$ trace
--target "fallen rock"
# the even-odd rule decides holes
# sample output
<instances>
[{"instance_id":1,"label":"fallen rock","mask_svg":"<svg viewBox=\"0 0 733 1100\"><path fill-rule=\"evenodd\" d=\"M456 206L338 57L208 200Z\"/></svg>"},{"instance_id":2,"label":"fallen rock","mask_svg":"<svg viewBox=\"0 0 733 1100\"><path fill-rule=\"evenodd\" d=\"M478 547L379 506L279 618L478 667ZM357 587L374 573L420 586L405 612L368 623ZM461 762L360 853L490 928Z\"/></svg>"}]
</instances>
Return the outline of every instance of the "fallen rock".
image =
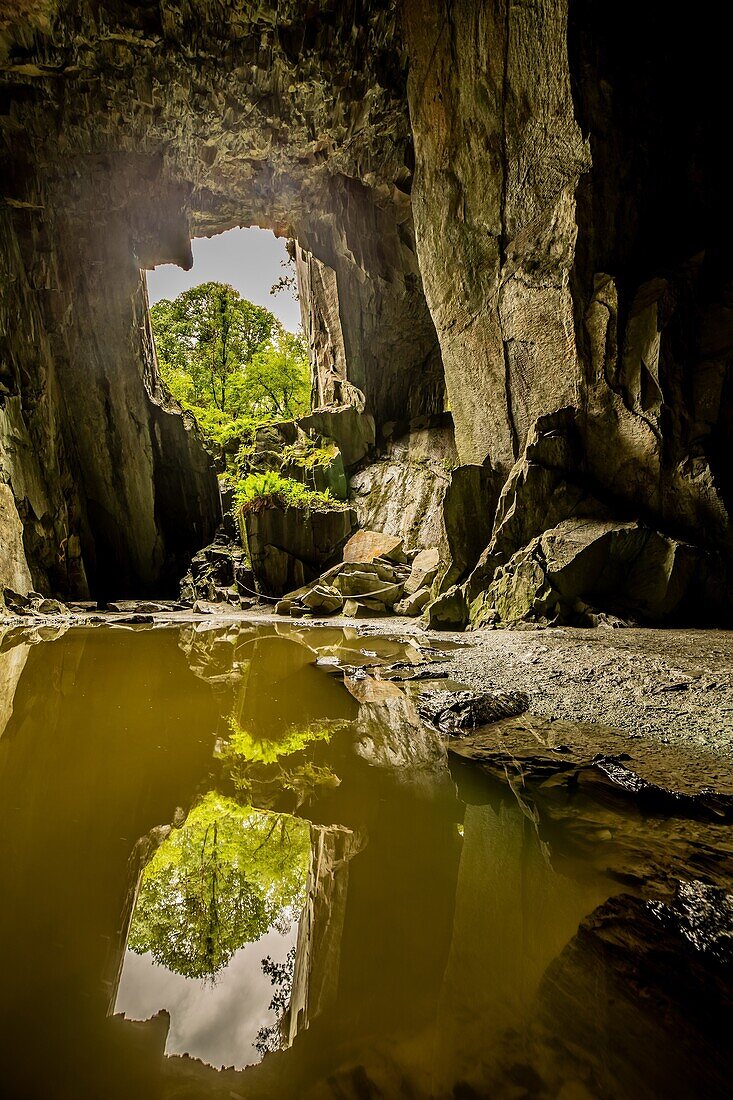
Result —
<instances>
[{"instance_id":1,"label":"fallen rock","mask_svg":"<svg viewBox=\"0 0 733 1100\"><path fill-rule=\"evenodd\" d=\"M661 621L675 615L695 613L695 604L704 605L707 578L713 575L712 562L707 562L703 552L635 522L624 523L589 519L572 519L561 522L522 548L497 572L487 590L479 594L470 605L470 620L475 627L495 622L510 625L528 621L594 625L586 620L582 609L592 607L635 614L649 621Z\"/></svg>"},{"instance_id":2,"label":"fallen rock","mask_svg":"<svg viewBox=\"0 0 733 1100\"><path fill-rule=\"evenodd\" d=\"M406 560L403 549L403 539L386 534L382 532L365 529L360 529L350 538L344 547L343 560L350 563L368 563L379 557L402 563Z\"/></svg>"},{"instance_id":3,"label":"fallen rock","mask_svg":"<svg viewBox=\"0 0 733 1100\"><path fill-rule=\"evenodd\" d=\"M410 595L425 587L429 588L436 576L440 565L440 557L438 548L430 548L419 552L413 560L409 576L405 583L404 589L406 595Z\"/></svg>"},{"instance_id":4,"label":"fallen rock","mask_svg":"<svg viewBox=\"0 0 733 1100\"><path fill-rule=\"evenodd\" d=\"M327 614L331 614L341 611L344 605L344 599L338 589L330 585L324 585L316 583L302 598L302 602L307 608Z\"/></svg>"},{"instance_id":5,"label":"fallen rock","mask_svg":"<svg viewBox=\"0 0 733 1100\"><path fill-rule=\"evenodd\" d=\"M528 707L528 698L524 693L511 691L482 692L478 693L468 690L427 690L418 696L417 708L421 718L436 729L449 734L456 734L523 713Z\"/></svg>"},{"instance_id":6,"label":"fallen rock","mask_svg":"<svg viewBox=\"0 0 733 1100\"><path fill-rule=\"evenodd\" d=\"M350 508L312 508L306 509L273 505L240 513L240 527L249 552L249 557L258 588L267 595L278 596L317 578L325 566L336 557L352 530L356 519L356 513Z\"/></svg>"},{"instance_id":7,"label":"fallen rock","mask_svg":"<svg viewBox=\"0 0 733 1100\"><path fill-rule=\"evenodd\" d=\"M351 618L368 618L384 616L390 613L386 606L378 600L366 598L358 600L349 599L345 601L343 609L344 615Z\"/></svg>"},{"instance_id":8,"label":"fallen rock","mask_svg":"<svg viewBox=\"0 0 733 1100\"><path fill-rule=\"evenodd\" d=\"M366 596L377 600L381 603L390 607L400 598L403 592L403 585L382 580L376 572L360 570L353 572L342 572L334 579L334 585L342 595L352 598Z\"/></svg>"},{"instance_id":9,"label":"fallen rock","mask_svg":"<svg viewBox=\"0 0 733 1100\"><path fill-rule=\"evenodd\" d=\"M427 605L425 612L426 625L439 630L463 630L468 622L468 608L464 591L460 586L454 585L432 602Z\"/></svg>"},{"instance_id":10,"label":"fallen rock","mask_svg":"<svg viewBox=\"0 0 733 1100\"><path fill-rule=\"evenodd\" d=\"M394 605L394 610L397 615L403 615L411 617L419 615L427 605L430 600L430 587L425 587L407 596Z\"/></svg>"},{"instance_id":11,"label":"fallen rock","mask_svg":"<svg viewBox=\"0 0 733 1100\"><path fill-rule=\"evenodd\" d=\"M122 600L117 600L106 603L106 610L113 612L120 612L128 614L152 614L180 610L183 606L180 602L168 601Z\"/></svg>"},{"instance_id":12,"label":"fallen rock","mask_svg":"<svg viewBox=\"0 0 733 1100\"><path fill-rule=\"evenodd\" d=\"M61 615L67 613L67 609L63 603L55 599L43 599L33 604L33 609L35 613L44 616Z\"/></svg>"},{"instance_id":13,"label":"fallen rock","mask_svg":"<svg viewBox=\"0 0 733 1100\"><path fill-rule=\"evenodd\" d=\"M220 592L235 588L240 595L251 596L254 592L254 579L245 550L239 542L234 542L222 528L209 546L205 547L194 556L188 571L181 581L180 593L182 602L189 605L201 600L216 602L220 599Z\"/></svg>"}]
</instances>

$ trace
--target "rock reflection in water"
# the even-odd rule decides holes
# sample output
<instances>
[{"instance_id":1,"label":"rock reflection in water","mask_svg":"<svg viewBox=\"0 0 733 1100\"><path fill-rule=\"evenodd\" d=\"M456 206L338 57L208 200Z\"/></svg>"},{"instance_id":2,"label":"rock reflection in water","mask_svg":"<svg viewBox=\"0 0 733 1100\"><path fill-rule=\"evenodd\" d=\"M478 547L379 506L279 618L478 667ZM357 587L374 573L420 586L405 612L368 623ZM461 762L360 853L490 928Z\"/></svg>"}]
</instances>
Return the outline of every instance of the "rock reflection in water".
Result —
<instances>
[{"instance_id":1,"label":"rock reflection in water","mask_svg":"<svg viewBox=\"0 0 733 1100\"><path fill-rule=\"evenodd\" d=\"M212 628L207 625L161 630L74 630L56 641L35 643L1 666L0 843L7 890L0 912L3 986L0 1026L4 1093L13 1098L214 1098L507 1097L723 1097L727 1079L725 1045L716 1041L730 1007L729 962L698 936L698 913L729 912L721 887L687 887L678 896L659 872L663 851L668 875L699 868L712 876L723 827L696 823L694 835L658 818L644 826L585 796L508 788L447 757L441 737L421 722L410 696L383 676L425 661L416 643L358 637L357 633L291 625ZM258 1064L237 1068L257 1059L251 1043L264 1024L259 1045L272 1051ZM645 899L644 867L653 868L654 901ZM146 1022L109 1016L116 1005ZM639 855L645 836L654 836L651 856ZM687 1038L679 1006L691 1006Z\"/></svg>"}]
</instances>

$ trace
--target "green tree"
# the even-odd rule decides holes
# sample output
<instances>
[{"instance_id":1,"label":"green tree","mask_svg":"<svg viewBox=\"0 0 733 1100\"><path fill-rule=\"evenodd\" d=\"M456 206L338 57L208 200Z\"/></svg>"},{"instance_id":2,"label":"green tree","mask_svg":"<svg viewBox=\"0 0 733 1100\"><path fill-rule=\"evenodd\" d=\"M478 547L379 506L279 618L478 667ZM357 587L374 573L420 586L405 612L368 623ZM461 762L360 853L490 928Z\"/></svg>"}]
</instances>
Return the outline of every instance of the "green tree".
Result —
<instances>
[{"instance_id":1,"label":"green tree","mask_svg":"<svg viewBox=\"0 0 733 1100\"><path fill-rule=\"evenodd\" d=\"M259 940L271 927L285 932L302 908L310 856L310 832L308 823L285 814L270 813L242 806L212 790L191 810L182 828L172 830L145 868L128 938L128 946L137 953L150 952L157 963L190 978L214 978L241 946Z\"/></svg>"},{"instance_id":2,"label":"green tree","mask_svg":"<svg viewBox=\"0 0 733 1100\"><path fill-rule=\"evenodd\" d=\"M151 308L151 318L161 375L177 398L195 406L212 407L223 413L230 412L232 381L270 341L280 324L271 312L242 298L234 288L222 283L208 282L181 293L174 301L162 300Z\"/></svg>"},{"instance_id":3,"label":"green tree","mask_svg":"<svg viewBox=\"0 0 733 1100\"><path fill-rule=\"evenodd\" d=\"M256 419L290 419L306 414L310 408L311 385L308 359L303 338L300 334L294 334L280 328L271 340L254 354L237 385L241 387L237 395L241 415L248 415Z\"/></svg>"}]
</instances>

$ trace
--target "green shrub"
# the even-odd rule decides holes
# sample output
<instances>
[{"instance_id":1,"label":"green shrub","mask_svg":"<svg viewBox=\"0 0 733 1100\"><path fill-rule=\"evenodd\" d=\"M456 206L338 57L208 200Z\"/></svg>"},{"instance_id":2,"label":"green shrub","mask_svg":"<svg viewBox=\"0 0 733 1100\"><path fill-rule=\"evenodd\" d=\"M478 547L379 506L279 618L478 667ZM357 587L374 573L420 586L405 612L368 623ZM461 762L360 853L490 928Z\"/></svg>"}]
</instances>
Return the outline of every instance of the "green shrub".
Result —
<instances>
[{"instance_id":1,"label":"green shrub","mask_svg":"<svg viewBox=\"0 0 733 1100\"><path fill-rule=\"evenodd\" d=\"M274 506L299 508L303 510L328 508L337 510L346 506L334 500L328 491L324 492L313 491L294 479L286 478L273 470L262 473L253 473L238 481L234 488L235 505L246 512Z\"/></svg>"}]
</instances>

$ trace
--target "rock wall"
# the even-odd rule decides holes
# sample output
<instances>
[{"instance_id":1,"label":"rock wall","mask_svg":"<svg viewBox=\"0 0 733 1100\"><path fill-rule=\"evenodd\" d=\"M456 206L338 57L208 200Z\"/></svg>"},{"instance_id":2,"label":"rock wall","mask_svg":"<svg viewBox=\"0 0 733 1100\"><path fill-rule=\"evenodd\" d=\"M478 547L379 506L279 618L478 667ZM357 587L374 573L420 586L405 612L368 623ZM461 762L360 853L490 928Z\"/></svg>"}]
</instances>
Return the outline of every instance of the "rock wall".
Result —
<instances>
[{"instance_id":1,"label":"rock wall","mask_svg":"<svg viewBox=\"0 0 733 1100\"><path fill-rule=\"evenodd\" d=\"M173 592L193 552L210 539L221 515L216 477L193 426L159 389L148 322L146 293L131 227L115 208L111 173L92 173L73 197L69 181L62 209L52 191L46 192L47 204L14 209L6 216L3 237L6 276L2 290L2 328L7 349L0 400L0 467L3 479L3 585L80 597Z\"/></svg>"},{"instance_id":2,"label":"rock wall","mask_svg":"<svg viewBox=\"0 0 733 1100\"><path fill-rule=\"evenodd\" d=\"M526 515L534 536L571 516L583 497L583 515L620 522L632 520L708 550L723 550L723 556L704 562L703 573L726 572L731 548L730 481L720 459L730 431L733 336L729 275L721 254L730 232L714 135L724 71L701 46L708 33L652 3L640 17L624 3L611 28L595 0L519 4L404 0L402 7L409 66L408 91L416 164L412 195L417 245L424 286L439 337L461 461L488 465L507 481L492 533L493 546L508 513ZM524 479L520 498L513 469L538 434L571 435L546 465L535 449L532 465L546 477ZM489 551L467 594L472 599L525 541L516 524L512 543L504 526L502 555ZM554 477L552 507L545 490Z\"/></svg>"},{"instance_id":3,"label":"rock wall","mask_svg":"<svg viewBox=\"0 0 733 1100\"><path fill-rule=\"evenodd\" d=\"M443 510L445 496L457 458L450 415L413 420L406 431L396 432L394 437L383 442L379 457L351 476L351 499L362 527L383 532L403 540L406 549L414 551L438 546L447 555L446 536Z\"/></svg>"}]
</instances>

